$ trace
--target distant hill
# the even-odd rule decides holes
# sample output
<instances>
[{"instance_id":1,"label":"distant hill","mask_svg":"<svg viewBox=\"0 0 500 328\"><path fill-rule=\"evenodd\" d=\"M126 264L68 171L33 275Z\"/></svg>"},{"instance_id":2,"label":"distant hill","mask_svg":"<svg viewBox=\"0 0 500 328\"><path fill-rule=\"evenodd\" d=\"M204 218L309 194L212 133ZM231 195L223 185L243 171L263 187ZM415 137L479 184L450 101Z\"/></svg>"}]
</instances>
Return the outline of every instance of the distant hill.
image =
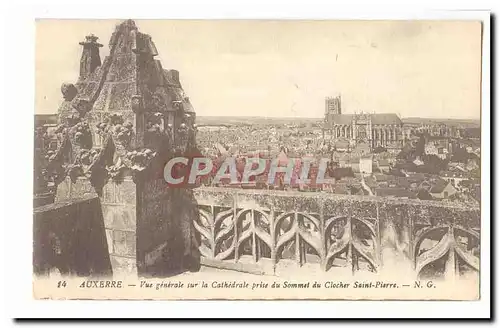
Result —
<instances>
[{"instance_id":1,"label":"distant hill","mask_svg":"<svg viewBox=\"0 0 500 328\"><path fill-rule=\"evenodd\" d=\"M308 123L313 124L322 122L322 118L293 118L271 117L264 117L242 116L239 117L235 116L197 116L196 119L197 124L201 126L206 125L270 125L293 124L301 124Z\"/></svg>"},{"instance_id":2,"label":"distant hill","mask_svg":"<svg viewBox=\"0 0 500 328\"><path fill-rule=\"evenodd\" d=\"M475 127L480 127L480 120L470 119L458 119L436 118L428 118L410 117L405 118L401 118L404 124L413 124L417 125L424 124L445 124L449 126Z\"/></svg>"},{"instance_id":3,"label":"distant hill","mask_svg":"<svg viewBox=\"0 0 500 328\"><path fill-rule=\"evenodd\" d=\"M303 118L281 117L234 116L197 116L196 120L198 125L269 125L292 124L308 124L321 123L324 118ZM480 121L471 119L450 119L442 118L444 119L425 118L412 117L408 118L402 118L403 123L408 124L413 124L417 125L424 124L439 124L441 123L452 126L473 127L480 127Z\"/></svg>"}]
</instances>

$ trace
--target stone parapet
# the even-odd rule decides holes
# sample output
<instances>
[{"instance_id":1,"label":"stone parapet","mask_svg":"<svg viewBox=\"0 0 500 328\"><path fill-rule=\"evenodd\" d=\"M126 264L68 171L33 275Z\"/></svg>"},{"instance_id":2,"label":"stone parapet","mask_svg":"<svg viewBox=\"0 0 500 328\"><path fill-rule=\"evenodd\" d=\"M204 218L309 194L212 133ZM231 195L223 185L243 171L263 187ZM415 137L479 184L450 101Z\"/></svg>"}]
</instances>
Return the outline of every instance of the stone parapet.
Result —
<instances>
[{"instance_id":1,"label":"stone parapet","mask_svg":"<svg viewBox=\"0 0 500 328\"><path fill-rule=\"evenodd\" d=\"M449 275L458 275L479 272L479 244L480 212L477 208L433 201L407 200L380 197L335 195L323 193L311 193L213 188L199 188L194 191L200 214L195 226L202 236L200 249L203 263L207 265L257 273L261 272L277 274L287 267L316 267L324 272L336 267L346 267L353 272L364 270L379 272L394 266L406 266L415 277Z\"/></svg>"},{"instance_id":2,"label":"stone parapet","mask_svg":"<svg viewBox=\"0 0 500 328\"><path fill-rule=\"evenodd\" d=\"M33 240L34 244L33 261L34 273L41 275L47 275L56 270L61 274L66 275L89 276L99 277L112 275L112 271L108 250L99 198L90 196L63 201L35 208L34 215Z\"/></svg>"}]
</instances>

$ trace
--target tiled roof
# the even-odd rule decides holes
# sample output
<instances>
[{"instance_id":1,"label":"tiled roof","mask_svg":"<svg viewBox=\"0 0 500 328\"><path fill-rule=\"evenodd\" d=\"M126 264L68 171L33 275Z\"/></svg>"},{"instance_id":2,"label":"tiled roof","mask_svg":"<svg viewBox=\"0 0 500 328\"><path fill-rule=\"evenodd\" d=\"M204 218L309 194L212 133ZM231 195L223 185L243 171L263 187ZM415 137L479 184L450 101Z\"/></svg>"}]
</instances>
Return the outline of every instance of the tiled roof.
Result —
<instances>
[{"instance_id":1,"label":"tiled roof","mask_svg":"<svg viewBox=\"0 0 500 328\"><path fill-rule=\"evenodd\" d=\"M444 181L446 180L438 179L430 189L429 192L432 193L441 193L446 188L449 183L450 182Z\"/></svg>"},{"instance_id":2,"label":"tiled roof","mask_svg":"<svg viewBox=\"0 0 500 328\"><path fill-rule=\"evenodd\" d=\"M365 180L366 185L367 185L371 188L377 187L378 186L377 182L373 177L369 176L368 176L364 178Z\"/></svg>"},{"instance_id":3,"label":"tiled roof","mask_svg":"<svg viewBox=\"0 0 500 328\"><path fill-rule=\"evenodd\" d=\"M390 196L399 197L416 198L416 194L403 188L377 188L376 187L375 192L377 196L384 196L388 197Z\"/></svg>"},{"instance_id":4,"label":"tiled roof","mask_svg":"<svg viewBox=\"0 0 500 328\"><path fill-rule=\"evenodd\" d=\"M461 172L443 171L441 172L441 176L447 177L464 178L467 176Z\"/></svg>"},{"instance_id":5,"label":"tiled roof","mask_svg":"<svg viewBox=\"0 0 500 328\"><path fill-rule=\"evenodd\" d=\"M329 117L331 117L331 122L333 122L335 124L346 125L350 125L352 122L353 116L355 115L351 114L333 114Z\"/></svg>"},{"instance_id":6,"label":"tiled roof","mask_svg":"<svg viewBox=\"0 0 500 328\"><path fill-rule=\"evenodd\" d=\"M384 174L375 174L374 176L376 180L376 181L380 182L384 181L388 181L389 180L389 176Z\"/></svg>"},{"instance_id":7,"label":"tiled roof","mask_svg":"<svg viewBox=\"0 0 500 328\"><path fill-rule=\"evenodd\" d=\"M396 114L392 113L386 113L388 114L383 113L385 114L371 114L372 124L385 124L389 125L390 124L398 124L396 125L403 124L401 120Z\"/></svg>"},{"instance_id":8,"label":"tiled roof","mask_svg":"<svg viewBox=\"0 0 500 328\"><path fill-rule=\"evenodd\" d=\"M385 159L380 159L378 160L377 161L379 166L389 166L390 163L389 160Z\"/></svg>"},{"instance_id":9,"label":"tiled roof","mask_svg":"<svg viewBox=\"0 0 500 328\"><path fill-rule=\"evenodd\" d=\"M408 179L409 181L414 182L420 183L426 179L426 176L422 173L411 173L413 174L409 174Z\"/></svg>"}]
</instances>

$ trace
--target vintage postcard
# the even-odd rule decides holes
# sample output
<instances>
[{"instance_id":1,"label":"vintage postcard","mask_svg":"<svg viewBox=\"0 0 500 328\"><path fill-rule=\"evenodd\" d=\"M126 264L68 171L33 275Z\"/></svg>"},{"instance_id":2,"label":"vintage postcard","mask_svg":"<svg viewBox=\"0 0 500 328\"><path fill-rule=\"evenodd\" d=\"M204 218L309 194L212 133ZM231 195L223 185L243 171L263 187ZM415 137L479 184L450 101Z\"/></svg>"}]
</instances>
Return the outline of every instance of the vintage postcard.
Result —
<instances>
[{"instance_id":1,"label":"vintage postcard","mask_svg":"<svg viewBox=\"0 0 500 328\"><path fill-rule=\"evenodd\" d=\"M107 20L73 20L41 19L36 21L36 93L34 139L33 214L33 299L220 300L480 300L481 245L482 223L490 218L481 215L481 115L483 23L479 20Z\"/></svg>"}]
</instances>

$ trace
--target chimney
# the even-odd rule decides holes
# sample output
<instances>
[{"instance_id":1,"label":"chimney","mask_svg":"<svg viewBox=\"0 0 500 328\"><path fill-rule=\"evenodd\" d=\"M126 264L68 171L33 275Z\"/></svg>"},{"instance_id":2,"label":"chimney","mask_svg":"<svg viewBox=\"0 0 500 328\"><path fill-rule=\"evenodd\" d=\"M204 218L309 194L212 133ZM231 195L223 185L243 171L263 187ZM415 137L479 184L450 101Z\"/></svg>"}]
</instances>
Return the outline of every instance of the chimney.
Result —
<instances>
[{"instance_id":1,"label":"chimney","mask_svg":"<svg viewBox=\"0 0 500 328\"><path fill-rule=\"evenodd\" d=\"M85 37L85 41L78 43L83 46L83 50L80 62L80 79L85 79L93 73L97 67L101 66L101 61L99 53L99 49L103 45L97 42L98 38L92 34Z\"/></svg>"}]
</instances>

